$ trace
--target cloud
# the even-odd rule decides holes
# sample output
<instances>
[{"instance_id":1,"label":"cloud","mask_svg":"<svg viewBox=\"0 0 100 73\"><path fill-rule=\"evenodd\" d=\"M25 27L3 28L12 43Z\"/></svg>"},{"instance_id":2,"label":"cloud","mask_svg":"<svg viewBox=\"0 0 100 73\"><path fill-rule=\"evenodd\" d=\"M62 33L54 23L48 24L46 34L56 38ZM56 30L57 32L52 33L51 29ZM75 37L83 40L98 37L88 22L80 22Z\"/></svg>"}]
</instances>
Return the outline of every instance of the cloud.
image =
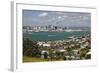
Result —
<instances>
[{"instance_id":1,"label":"cloud","mask_svg":"<svg viewBox=\"0 0 100 73\"><path fill-rule=\"evenodd\" d=\"M66 14L63 12L54 12L57 14L62 15Z\"/></svg>"},{"instance_id":2,"label":"cloud","mask_svg":"<svg viewBox=\"0 0 100 73\"><path fill-rule=\"evenodd\" d=\"M78 16L83 20L89 20L89 16L83 15L85 16Z\"/></svg>"},{"instance_id":3,"label":"cloud","mask_svg":"<svg viewBox=\"0 0 100 73\"><path fill-rule=\"evenodd\" d=\"M66 18L69 16L65 15L62 17Z\"/></svg>"},{"instance_id":4,"label":"cloud","mask_svg":"<svg viewBox=\"0 0 100 73\"><path fill-rule=\"evenodd\" d=\"M58 19L61 19L63 17L59 16L58 15Z\"/></svg>"},{"instance_id":5,"label":"cloud","mask_svg":"<svg viewBox=\"0 0 100 73\"><path fill-rule=\"evenodd\" d=\"M48 15L48 13L44 12L38 15L41 17L43 17Z\"/></svg>"},{"instance_id":6,"label":"cloud","mask_svg":"<svg viewBox=\"0 0 100 73\"><path fill-rule=\"evenodd\" d=\"M88 20L90 18L86 16L85 17L84 15L83 20Z\"/></svg>"}]
</instances>

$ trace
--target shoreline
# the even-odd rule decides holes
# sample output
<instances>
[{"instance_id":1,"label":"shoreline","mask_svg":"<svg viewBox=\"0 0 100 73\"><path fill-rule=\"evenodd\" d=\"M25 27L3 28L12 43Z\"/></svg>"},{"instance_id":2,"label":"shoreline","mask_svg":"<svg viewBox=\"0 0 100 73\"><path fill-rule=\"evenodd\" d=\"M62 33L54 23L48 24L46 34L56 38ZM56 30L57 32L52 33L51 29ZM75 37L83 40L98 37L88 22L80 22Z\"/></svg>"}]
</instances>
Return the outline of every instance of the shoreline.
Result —
<instances>
[{"instance_id":1,"label":"shoreline","mask_svg":"<svg viewBox=\"0 0 100 73\"><path fill-rule=\"evenodd\" d=\"M74 30L70 29L69 30L65 30L57 31L59 30L48 31L50 30L45 31L37 30L39 31L27 30L23 30L23 32L76 32L87 31L91 31L89 30Z\"/></svg>"}]
</instances>

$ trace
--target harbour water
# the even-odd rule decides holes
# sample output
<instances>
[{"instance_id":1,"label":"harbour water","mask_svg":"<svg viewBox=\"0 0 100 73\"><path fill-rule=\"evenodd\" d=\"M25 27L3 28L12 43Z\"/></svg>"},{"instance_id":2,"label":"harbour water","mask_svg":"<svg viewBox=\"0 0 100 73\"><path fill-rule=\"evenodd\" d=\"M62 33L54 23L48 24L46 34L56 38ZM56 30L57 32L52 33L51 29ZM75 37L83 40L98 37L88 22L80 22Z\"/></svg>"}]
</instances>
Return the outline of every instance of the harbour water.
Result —
<instances>
[{"instance_id":1,"label":"harbour water","mask_svg":"<svg viewBox=\"0 0 100 73\"><path fill-rule=\"evenodd\" d=\"M71 32L25 32L23 33L23 37L29 38L30 39L34 41L52 41L55 40L53 41L58 40L62 40L72 37L78 37L88 35L90 35L90 31L73 31Z\"/></svg>"}]
</instances>

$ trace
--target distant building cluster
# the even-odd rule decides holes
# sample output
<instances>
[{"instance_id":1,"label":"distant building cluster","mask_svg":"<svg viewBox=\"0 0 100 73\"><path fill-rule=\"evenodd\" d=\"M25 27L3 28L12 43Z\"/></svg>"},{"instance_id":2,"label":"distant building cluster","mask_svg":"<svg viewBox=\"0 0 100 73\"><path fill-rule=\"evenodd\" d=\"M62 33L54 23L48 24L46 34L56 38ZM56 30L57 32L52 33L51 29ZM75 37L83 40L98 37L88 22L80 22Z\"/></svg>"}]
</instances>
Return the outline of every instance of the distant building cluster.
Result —
<instances>
[{"instance_id":1,"label":"distant building cluster","mask_svg":"<svg viewBox=\"0 0 100 73\"><path fill-rule=\"evenodd\" d=\"M35 32L43 31L47 32L45 31L53 32L54 30L54 32L67 31L65 32L72 31L77 31L90 30L90 28L88 27L69 27L57 26L49 25L47 26L23 26L23 31L30 32L30 31Z\"/></svg>"}]
</instances>

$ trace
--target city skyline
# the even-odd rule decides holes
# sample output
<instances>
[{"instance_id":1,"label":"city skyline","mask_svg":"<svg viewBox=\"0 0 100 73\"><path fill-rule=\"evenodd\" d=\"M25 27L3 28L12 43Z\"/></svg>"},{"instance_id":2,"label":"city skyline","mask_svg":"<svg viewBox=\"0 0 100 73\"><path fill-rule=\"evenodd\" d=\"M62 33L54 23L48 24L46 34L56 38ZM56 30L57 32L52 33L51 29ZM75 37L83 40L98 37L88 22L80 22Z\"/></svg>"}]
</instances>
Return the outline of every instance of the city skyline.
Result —
<instances>
[{"instance_id":1,"label":"city skyline","mask_svg":"<svg viewBox=\"0 0 100 73\"><path fill-rule=\"evenodd\" d=\"M90 13L86 13L80 12L82 13L76 12L67 12L53 11L46 11L32 10L23 10L23 26L46 26L51 25L55 26L70 27L75 27L73 26L78 27L90 27L91 23L91 14Z\"/></svg>"}]
</instances>

